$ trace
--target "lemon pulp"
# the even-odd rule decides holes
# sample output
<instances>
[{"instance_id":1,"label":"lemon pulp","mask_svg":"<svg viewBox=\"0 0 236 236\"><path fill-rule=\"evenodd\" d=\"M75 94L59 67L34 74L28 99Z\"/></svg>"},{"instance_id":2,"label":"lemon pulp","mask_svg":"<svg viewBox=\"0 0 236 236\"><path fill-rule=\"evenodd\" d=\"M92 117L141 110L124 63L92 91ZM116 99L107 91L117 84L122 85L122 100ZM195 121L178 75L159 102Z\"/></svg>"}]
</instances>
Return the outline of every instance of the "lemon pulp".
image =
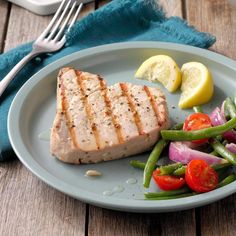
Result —
<instances>
[{"instance_id":1,"label":"lemon pulp","mask_svg":"<svg viewBox=\"0 0 236 236\"><path fill-rule=\"evenodd\" d=\"M172 92L176 91L179 87L181 83L181 73L179 68L175 61L170 57L166 55L159 55L151 57L143 62L135 74L135 78L144 79L154 82L158 82L162 83L165 88L170 92Z\"/></svg>"},{"instance_id":2,"label":"lemon pulp","mask_svg":"<svg viewBox=\"0 0 236 236\"><path fill-rule=\"evenodd\" d=\"M179 107L184 109L186 108L190 108L197 105L201 105L208 102L212 98L214 90L214 87L212 78L211 74L207 68L202 63L196 62L190 62L184 64L181 69L182 75L182 83L181 87L182 93L179 102Z\"/></svg>"}]
</instances>

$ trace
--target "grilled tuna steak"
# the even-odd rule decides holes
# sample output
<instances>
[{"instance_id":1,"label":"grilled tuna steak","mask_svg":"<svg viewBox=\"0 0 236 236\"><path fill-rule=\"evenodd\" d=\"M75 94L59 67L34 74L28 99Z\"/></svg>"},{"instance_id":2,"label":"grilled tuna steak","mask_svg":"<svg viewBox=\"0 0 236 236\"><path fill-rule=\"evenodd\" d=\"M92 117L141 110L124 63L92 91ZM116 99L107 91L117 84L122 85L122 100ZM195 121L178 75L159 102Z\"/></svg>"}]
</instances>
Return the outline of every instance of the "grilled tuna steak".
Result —
<instances>
[{"instance_id":1,"label":"grilled tuna steak","mask_svg":"<svg viewBox=\"0 0 236 236\"><path fill-rule=\"evenodd\" d=\"M80 164L81 163L93 163L111 160L129 156L149 150L155 144L159 137L160 130L168 128L169 124L167 105L163 93L158 89L145 86L140 86L127 83L120 83L107 87L105 82L100 76L68 68L62 68L58 76L57 99L57 110L56 115L51 132L50 146L52 154L64 162Z\"/></svg>"}]
</instances>

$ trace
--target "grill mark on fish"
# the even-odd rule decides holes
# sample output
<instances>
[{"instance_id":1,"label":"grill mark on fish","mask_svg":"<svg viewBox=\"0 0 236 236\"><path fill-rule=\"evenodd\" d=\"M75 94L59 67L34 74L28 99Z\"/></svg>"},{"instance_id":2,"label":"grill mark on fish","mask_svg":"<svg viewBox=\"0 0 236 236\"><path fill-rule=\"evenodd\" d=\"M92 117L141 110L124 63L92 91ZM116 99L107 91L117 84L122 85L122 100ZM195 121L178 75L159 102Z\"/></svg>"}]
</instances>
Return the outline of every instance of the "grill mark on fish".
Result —
<instances>
[{"instance_id":1,"label":"grill mark on fish","mask_svg":"<svg viewBox=\"0 0 236 236\"><path fill-rule=\"evenodd\" d=\"M103 79L99 77L100 83L100 85L104 99L106 107L106 114L111 117L113 125L115 128L115 129L119 143L119 144L124 143L124 141L123 136L121 131L121 127L118 121L112 112L112 108L110 99L108 97L107 90L107 86Z\"/></svg>"},{"instance_id":2,"label":"grill mark on fish","mask_svg":"<svg viewBox=\"0 0 236 236\"><path fill-rule=\"evenodd\" d=\"M148 98L149 98L151 105L157 119L158 125L161 126L162 124L160 121L159 117L159 113L157 108L155 100L153 95L149 89L145 84L143 88L146 93Z\"/></svg>"},{"instance_id":3,"label":"grill mark on fish","mask_svg":"<svg viewBox=\"0 0 236 236\"><path fill-rule=\"evenodd\" d=\"M65 92L65 88L63 82L63 80L61 80L61 86L60 91L61 89L61 94L62 100L61 98L62 113L65 117L66 122L66 126L68 127L70 137L74 146L78 148L79 148L79 145L76 138L76 134L74 129L73 122L70 118L69 112L68 109L68 104Z\"/></svg>"},{"instance_id":4,"label":"grill mark on fish","mask_svg":"<svg viewBox=\"0 0 236 236\"><path fill-rule=\"evenodd\" d=\"M77 82L79 86L82 96L84 99L82 100L87 114L87 116L91 124L91 126L92 132L94 136L96 141L97 149L100 149L100 145L99 132L98 132L96 124L93 121L93 117L92 113L91 108L88 101L88 95L85 94L85 90L82 83L81 73L77 71L76 72L77 78Z\"/></svg>"},{"instance_id":5,"label":"grill mark on fish","mask_svg":"<svg viewBox=\"0 0 236 236\"><path fill-rule=\"evenodd\" d=\"M142 124L140 118L140 117L138 113L135 108L135 103L133 103L132 99L128 91L127 85L123 83L120 83L120 87L122 91L122 94L127 97L128 103L129 106L133 115L135 123L137 127L139 134L142 135L146 133L143 130Z\"/></svg>"}]
</instances>

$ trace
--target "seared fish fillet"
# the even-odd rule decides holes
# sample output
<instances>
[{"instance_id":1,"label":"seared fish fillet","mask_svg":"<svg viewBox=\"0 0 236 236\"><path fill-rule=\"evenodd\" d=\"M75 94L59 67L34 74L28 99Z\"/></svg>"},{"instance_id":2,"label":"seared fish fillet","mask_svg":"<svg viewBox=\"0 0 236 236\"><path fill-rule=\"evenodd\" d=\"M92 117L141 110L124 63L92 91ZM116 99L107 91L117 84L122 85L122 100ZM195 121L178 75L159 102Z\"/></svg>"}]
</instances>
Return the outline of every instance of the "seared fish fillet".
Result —
<instances>
[{"instance_id":1,"label":"seared fish fillet","mask_svg":"<svg viewBox=\"0 0 236 236\"><path fill-rule=\"evenodd\" d=\"M149 150L157 142L161 130L169 127L169 120L167 106L165 97L159 89L145 86L134 85L130 83L120 83L107 87L106 82L98 75L92 74L69 68L64 68L59 71L57 90L57 108L56 115L51 132L50 145L52 155L65 162L78 164L83 163L93 163L117 159L129 156Z\"/></svg>"}]
</instances>

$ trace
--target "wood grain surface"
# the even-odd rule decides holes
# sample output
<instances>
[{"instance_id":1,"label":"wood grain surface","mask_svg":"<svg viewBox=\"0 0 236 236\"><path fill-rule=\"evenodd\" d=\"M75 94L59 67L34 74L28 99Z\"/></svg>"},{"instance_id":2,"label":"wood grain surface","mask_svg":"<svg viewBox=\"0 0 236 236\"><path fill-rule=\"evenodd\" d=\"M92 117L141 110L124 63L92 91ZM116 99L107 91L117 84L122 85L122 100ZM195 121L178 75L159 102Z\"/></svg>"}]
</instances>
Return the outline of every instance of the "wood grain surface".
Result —
<instances>
[{"instance_id":1,"label":"wood grain surface","mask_svg":"<svg viewBox=\"0 0 236 236\"><path fill-rule=\"evenodd\" d=\"M43 235L41 236L50 235L85 235L86 229L86 204L69 197L59 192L48 186L32 174L16 159L13 161L1 164L0 171L0 198L4 207L0 207L0 235ZM18 45L35 39L49 23L51 16L44 17L36 15L24 9L12 4L10 14L6 36L4 52ZM82 17L94 10L94 2L85 6L80 17ZM7 4L0 2L0 9L1 17L7 14Z\"/></svg>"},{"instance_id":2,"label":"wood grain surface","mask_svg":"<svg viewBox=\"0 0 236 236\"><path fill-rule=\"evenodd\" d=\"M0 235L80 235L84 235L85 231L86 205L59 192L48 186L34 176L17 160L15 161L1 165L0 191L1 203L0 213L1 217L0 224Z\"/></svg>"},{"instance_id":3,"label":"wood grain surface","mask_svg":"<svg viewBox=\"0 0 236 236\"><path fill-rule=\"evenodd\" d=\"M169 236L220 235L236 235L236 217L235 213L236 205L236 194L216 203L203 207L195 209L173 213L147 214L140 214L120 212L104 209L86 204L69 197L53 189L42 182L29 171L16 159L13 161L0 164L0 197L2 205L0 209L0 235L21 235L86 235L95 236L125 235L129 236L136 235L165 235ZM168 16L177 15L175 16L186 17L190 24L194 25L200 30L209 32L213 34L217 37L217 42L211 49L235 59L236 59L236 9L229 5L227 0L159 0L166 12ZM35 39L49 22L51 17L45 17L39 16L17 6L0 0L0 49L6 51L18 45ZM95 3L90 3L83 8L82 17L95 9ZM110 0L98 1L97 7L101 7Z\"/></svg>"},{"instance_id":4,"label":"wood grain surface","mask_svg":"<svg viewBox=\"0 0 236 236\"><path fill-rule=\"evenodd\" d=\"M162 5L162 6L165 11L167 16L178 16L183 18L183 1L179 0L159 0L160 5Z\"/></svg>"},{"instance_id":5,"label":"wood grain surface","mask_svg":"<svg viewBox=\"0 0 236 236\"><path fill-rule=\"evenodd\" d=\"M8 23L8 13L10 10L10 4L6 3L8 2L2 1L0 3L0 52L2 52L4 47L5 34L7 29Z\"/></svg>"},{"instance_id":6,"label":"wood grain surface","mask_svg":"<svg viewBox=\"0 0 236 236\"><path fill-rule=\"evenodd\" d=\"M230 4L230 0L186 0L186 13L187 19L189 23L195 26L201 31L209 32L216 36L217 40L212 49L217 52L232 58L236 60L236 5L234 6Z\"/></svg>"},{"instance_id":7,"label":"wood grain surface","mask_svg":"<svg viewBox=\"0 0 236 236\"><path fill-rule=\"evenodd\" d=\"M98 207L90 206L89 208L88 235L99 235L108 236L112 235L123 236L149 235L153 235L157 236L161 235L166 236L195 236L195 215L194 210L183 211L170 213L148 214L129 213L106 210Z\"/></svg>"},{"instance_id":8,"label":"wood grain surface","mask_svg":"<svg viewBox=\"0 0 236 236\"><path fill-rule=\"evenodd\" d=\"M236 8L229 4L229 1L225 0L202 0L196 1L186 0L186 13L187 19L189 23L195 25L199 30L211 33L216 36L217 40L211 50L218 52L236 60ZM232 236L236 235L236 216L235 212L236 206L236 194L227 198L216 203L197 209L196 214L199 221L200 219L198 232L203 236L212 235L219 235L223 236L228 235ZM194 12L194 14L190 13Z\"/></svg>"}]
</instances>

